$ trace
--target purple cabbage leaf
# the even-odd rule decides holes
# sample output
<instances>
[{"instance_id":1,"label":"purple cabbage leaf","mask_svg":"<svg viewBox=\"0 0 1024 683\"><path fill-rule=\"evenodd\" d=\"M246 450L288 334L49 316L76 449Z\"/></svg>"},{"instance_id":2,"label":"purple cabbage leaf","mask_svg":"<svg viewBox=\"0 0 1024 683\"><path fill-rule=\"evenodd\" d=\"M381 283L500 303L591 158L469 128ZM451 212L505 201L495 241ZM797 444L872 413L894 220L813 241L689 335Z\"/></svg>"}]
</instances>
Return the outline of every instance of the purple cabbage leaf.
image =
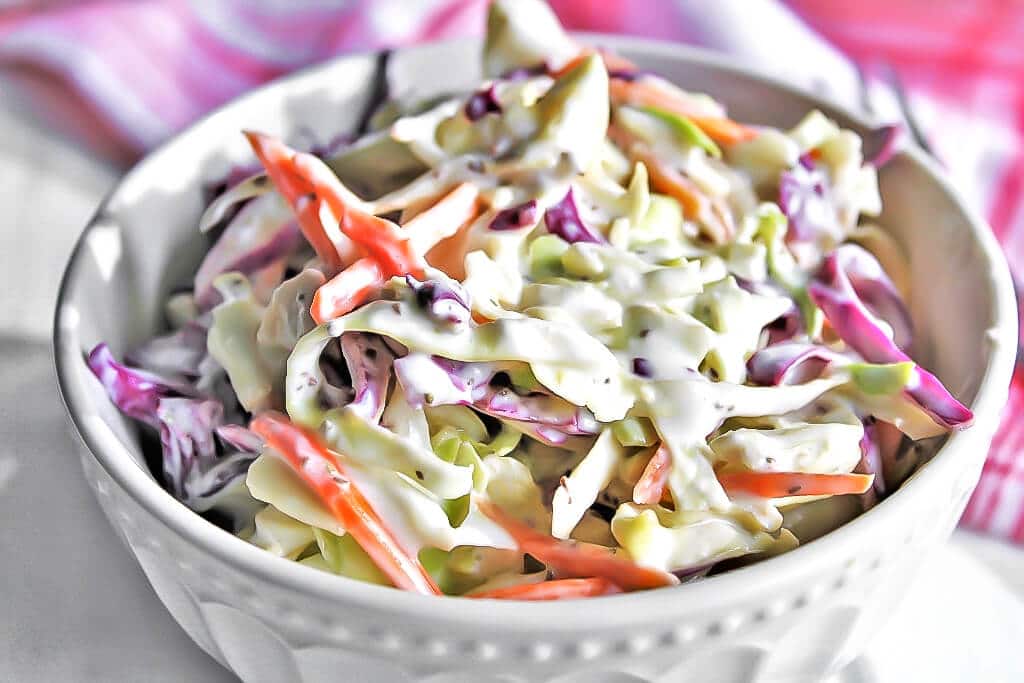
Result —
<instances>
[{"instance_id":1,"label":"purple cabbage leaf","mask_svg":"<svg viewBox=\"0 0 1024 683\"><path fill-rule=\"evenodd\" d=\"M865 510L875 505L885 495L886 485L883 472L881 450L879 445L876 425L872 418L868 418L862 421L864 431L860 443L862 458L854 470L857 473L874 475L873 486L861 496L861 503Z\"/></svg>"},{"instance_id":2,"label":"purple cabbage leaf","mask_svg":"<svg viewBox=\"0 0 1024 683\"><path fill-rule=\"evenodd\" d=\"M362 418L373 423L379 423L384 410L394 357L392 352L379 335L357 332L351 332L341 335L340 342L341 348L351 380L354 395L348 406Z\"/></svg>"},{"instance_id":3,"label":"purple cabbage leaf","mask_svg":"<svg viewBox=\"0 0 1024 683\"><path fill-rule=\"evenodd\" d=\"M159 431L162 451L162 472L164 484L174 496L193 509L202 512L221 505L221 494L227 489L236 486L244 477L249 465L263 447L258 437L239 425L224 423L224 406L220 400L206 396L192 384L180 379L167 377L118 363L107 345L101 343L88 355L87 364L106 390L113 403L126 415ZM233 512L247 511L247 496L238 494L229 506Z\"/></svg>"},{"instance_id":4,"label":"purple cabbage leaf","mask_svg":"<svg viewBox=\"0 0 1024 683\"><path fill-rule=\"evenodd\" d=\"M501 210L497 213L488 226L490 230L501 231L516 230L536 225L539 218L539 207L536 200L529 200L528 202Z\"/></svg>"},{"instance_id":5,"label":"purple cabbage leaf","mask_svg":"<svg viewBox=\"0 0 1024 683\"><path fill-rule=\"evenodd\" d=\"M818 167L808 154L803 154L795 166L780 175L779 188L779 205L788 220L789 228L786 236L788 241L804 242L813 241L823 233L837 238L842 232L839 223L834 201L831 195L830 181L824 170Z\"/></svg>"},{"instance_id":6,"label":"purple cabbage leaf","mask_svg":"<svg viewBox=\"0 0 1024 683\"><path fill-rule=\"evenodd\" d=\"M103 386L111 400L124 414L158 429L159 420L156 414L160 399L167 397L196 396L196 392L184 379L176 377L168 377L144 370L126 366L116 361L107 344L101 342L88 354L87 365Z\"/></svg>"},{"instance_id":7,"label":"purple cabbage leaf","mask_svg":"<svg viewBox=\"0 0 1024 683\"><path fill-rule=\"evenodd\" d=\"M771 386L788 385L802 383L821 376L831 364L846 363L848 359L824 346L809 343L788 341L768 346L753 353L747 362L748 378L756 384Z\"/></svg>"},{"instance_id":8,"label":"purple cabbage leaf","mask_svg":"<svg viewBox=\"0 0 1024 683\"><path fill-rule=\"evenodd\" d=\"M546 226L549 232L559 237L568 243L585 242L604 244L606 241L601 234L585 223L581 218L571 186L565 196L558 202L547 209L544 216Z\"/></svg>"},{"instance_id":9,"label":"purple cabbage leaf","mask_svg":"<svg viewBox=\"0 0 1024 683\"><path fill-rule=\"evenodd\" d=\"M439 322L457 327L468 324L471 318L470 298L468 294L460 283L450 278L442 277L420 281L411 275L406 275L406 282L415 294L418 304L426 308L430 315Z\"/></svg>"},{"instance_id":10,"label":"purple cabbage leaf","mask_svg":"<svg viewBox=\"0 0 1024 683\"><path fill-rule=\"evenodd\" d=\"M125 361L131 365L154 373L192 378L200 377L200 366L207 353L206 342L210 316L204 316L198 319L187 322L180 329L164 335L154 337L126 354Z\"/></svg>"},{"instance_id":11,"label":"purple cabbage leaf","mask_svg":"<svg viewBox=\"0 0 1024 683\"><path fill-rule=\"evenodd\" d=\"M218 401L209 399L181 398L162 398L156 412L160 423L160 436L163 454L163 473L165 484L176 498L192 509L202 513L214 508L231 514L236 520L243 520L260 505L251 499L244 487L243 483L249 467L262 449L262 444L250 439L244 450L229 451L226 447L233 443L220 435L226 430L233 440L241 440L241 435L237 430L249 431L237 425L228 426L223 423L223 407Z\"/></svg>"},{"instance_id":12,"label":"purple cabbage leaf","mask_svg":"<svg viewBox=\"0 0 1024 683\"><path fill-rule=\"evenodd\" d=\"M560 446L566 444L570 437L591 436L598 432L598 423L588 409L574 405L556 396L536 391L524 395L516 392L506 379L508 375L500 364L484 363L468 363L420 354L410 354L395 361L395 373L411 406L465 405L500 420L532 437L549 445Z\"/></svg>"},{"instance_id":13,"label":"purple cabbage leaf","mask_svg":"<svg viewBox=\"0 0 1024 683\"><path fill-rule=\"evenodd\" d=\"M913 342L913 324L909 313L896 286L888 276L874 255L859 245L848 243L837 248L834 252L839 265L856 294L874 316L883 320L892 328L894 341L902 349L907 349Z\"/></svg>"},{"instance_id":14,"label":"purple cabbage leaf","mask_svg":"<svg viewBox=\"0 0 1024 683\"><path fill-rule=\"evenodd\" d=\"M278 194L266 194L247 203L230 222L200 264L194 280L194 294L196 303L200 310L207 310L218 302L220 296L213 284L218 275L233 271L251 275L288 256L302 244L303 238L291 210Z\"/></svg>"},{"instance_id":15,"label":"purple cabbage leaf","mask_svg":"<svg viewBox=\"0 0 1024 683\"><path fill-rule=\"evenodd\" d=\"M497 97L495 85L492 84L486 88L476 91L468 98L463 110L465 115L469 120L474 122L491 113L502 113L502 108L500 102Z\"/></svg>"},{"instance_id":16,"label":"purple cabbage leaf","mask_svg":"<svg viewBox=\"0 0 1024 683\"><path fill-rule=\"evenodd\" d=\"M223 424L215 428L216 433L219 438L225 445L243 453L258 454L262 451L264 443L261 437L242 425L236 424Z\"/></svg>"},{"instance_id":17,"label":"purple cabbage leaf","mask_svg":"<svg viewBox=\"0 0 1024 683\"><path fill-rule=\"evenodd\" d=\"M826 257L819 272L808 288L810 296L821 309L840 338L869 363L898 365L912 361L883 328L856 291L845 267L849 259L837 250ZM915 364L909 374L910 379L904 388L904 394L915 403L939 425L948 429L964 429L974 420L971 411L954 398L935 376Z\"/></svg>"}]
</instances>

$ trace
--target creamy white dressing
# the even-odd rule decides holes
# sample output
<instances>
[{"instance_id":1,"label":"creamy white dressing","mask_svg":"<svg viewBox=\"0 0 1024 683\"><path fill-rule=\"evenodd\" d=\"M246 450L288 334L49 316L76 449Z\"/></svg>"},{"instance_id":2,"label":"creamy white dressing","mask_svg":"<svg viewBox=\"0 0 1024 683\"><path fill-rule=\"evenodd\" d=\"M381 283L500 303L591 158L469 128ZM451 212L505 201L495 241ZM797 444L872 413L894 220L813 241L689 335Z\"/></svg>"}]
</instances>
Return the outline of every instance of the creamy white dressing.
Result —
<instances>
[{"instance_id":1,"label":"creamy white dressing","mask_svg":"<svg viewBox=\"0 0 1024 683\"><path fill-rule=\"evenodd\" d=\"M545 580L545 572L527 573L514 541L477 506L483 499L553 537L617 546L639 564L667 571L700 573L724 558L785 551L795 543L789 523L815 528L810 497L763 498L722 487L721 472L840 474L862 467L863 418L872 414L918 439L946 431L901 393L868 394L840 370L793 386L750 386L747 365L794 307L814 322L805 287L826 251L852 237L873 242L887 271L906 280L903 254L856 221L881 210L875 168L863 163L861 140L815 111L789 132L760 127L753 139L718 146L701 137L693 122L609 100L609 73L598 53L583 57L556 78L536 72L541 64L557 70L580 52L540 0L498 0L492 4L483 58L488 79L474 92L399 108L374 132L327 161L354 188L405 185L367 202L340 186L344 203L378 215L399 211L404 220L427 209L462 182L479 191L476 217L427 256L430 266L419 277L466 294L438 300L394 277L375 300L314 328L307 303L326 278L310 269L282 283L279 274L226 275L218 283L224 301L214 309L207 343L211 359L225 369L238 400L251 413L284 405L292 421L322 437L406 553L451 549L446 566L478 589ZM249 539L272 553L368 581L382 580L327 509L283 459L268 450L251 465L245 481L252 498L267 504L253 519ZM379 423L342 404L351 388L330 387L321 362L338 362L336 340L348 332L381 336L398 360L378 391L388 394ZM262 174L219 196L200 220L204 230L226 219L240 202L250 200L220 254L253 241L291 211ZM781 174L811 163L827 183L828 202L806 207L819 230L812 240L786 240L787 216L765 197L779 197ZM669 454L666 490L657 506L632 501L649 459L661 447ZM646 86L711 117L726 116L720 104L644 74ZM548 222L545 215L571 192L582 226ZM323 226L348 263L357 251L324 207ZM857 356L809 324L793 338ZM177 302L175 319L198 319L204 301L199 294ZM496 385L513 407L507 415L482 402ZM495 223L503 211L533 216L521 226ZM666 188L665 167L684 179L684 190ZM437 358L464 363L453 379ZM466 564L465 552L482 554L479 562Z\"/></svg>"},{"instance_id":2,"label":"creamy white dressing","mask_svg":"<svg viewBox=\"0 0 1024 683\"><path fill-rule=\"evenodd\" d=\"M727 558L770 550L778 541L768 533L748 531L735 521L727 517L703 512L674 513L659 507L635 505L628 503L620 506L611 524L612 531L619 542L639 564L668 571L696 570Z\"/></svg>"},{"instance_id":3,"label":"creamy white dressing","mask_svg":"<svg viewBox=\"0 0 1024 683\"><path fill-rule=\"evenodd\" d=\"M552 503L552 519L551 534L558 538L568 538L597 498L601 490L605 489L612 479L625 455L625 450L614 437L610 429L605 429L595 441L591 449L579 464L574 468L569 476L562 478L554 493Z\"/></svg>"}]
</instances>

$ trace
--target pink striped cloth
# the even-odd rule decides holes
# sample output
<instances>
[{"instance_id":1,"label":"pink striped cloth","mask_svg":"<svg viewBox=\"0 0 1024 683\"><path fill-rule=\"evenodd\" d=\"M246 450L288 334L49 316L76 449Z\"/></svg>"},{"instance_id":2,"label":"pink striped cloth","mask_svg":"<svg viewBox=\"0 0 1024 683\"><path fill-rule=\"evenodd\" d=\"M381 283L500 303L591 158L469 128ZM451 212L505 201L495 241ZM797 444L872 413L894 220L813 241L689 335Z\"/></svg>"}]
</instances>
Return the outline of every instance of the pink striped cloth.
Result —
<instances>
[{"instance_id":1,"label":"pink striped cloth","mask_svg":"<svg viewBox=\"0 0 1024 683\"><path fill-rule=\"evenodd\" d=\"M341 52L479 34L487 0L164 0L26 2L0 13L0 66L34 98L40 113L106 158L126 163L213 107L266 80ZM970 201L987 215L1016 274L1024 276L1024 5L1015 0L790 0L787 5L731 0L549 0L565 25L571 29L632 34L691 43L721 50L857 107L860 93L854 61L870 76L894 69L911 90L911 103L932 145ZM1001 427L963 524L1024 543L1024 374L1018 369ZM872 91L880 109L893 111L892 93L875 80Z\"/></svg>"}]
</instances>

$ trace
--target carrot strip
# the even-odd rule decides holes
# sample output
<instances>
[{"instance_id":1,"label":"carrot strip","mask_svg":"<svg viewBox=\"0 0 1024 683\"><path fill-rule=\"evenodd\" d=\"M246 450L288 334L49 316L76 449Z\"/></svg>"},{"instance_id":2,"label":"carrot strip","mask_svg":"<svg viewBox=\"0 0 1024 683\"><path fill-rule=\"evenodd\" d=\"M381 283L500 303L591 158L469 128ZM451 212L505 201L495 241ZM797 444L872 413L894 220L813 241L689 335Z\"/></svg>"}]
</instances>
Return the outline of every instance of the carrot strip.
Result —
<instances>
[{"instance_id":1,"label":"carrot strip","mask_svg":"<svg viewBox=\"0 0 1024 683\"><path fill-rule=\"evenodd\" d=\"M475 593L465 596L477 599L492 599L538 601L545 601L591 597L613 594L621 591L615 584L604 578L597 577L550 580L531 584L522 584Z\"/></svg>"},{"instance_id":2,"label":"carrot strip","mask_svg":"<svg viewBox=\"0 0 1024 683\"><path fill-rule=\"evenodd\" d=\"M661 501L666 489L671 467L671 456L666 446L662 445L657 448L648 462L640 478L634 487L633 494L633 501L638 504L656 504Z\"/></svg>"},{"instance_id":3,"label":"carrot strip","mask_svg":"<svg viewBox=\"0 0 1024 683\"><path fill-rule=\"evenodd\" d=\"M711 116L694 111L692 104L682 97L666 89L655 87L641 78L631 81L620 79L612 79L609 84L609 91L612 101L618 104L647 107L654 107L686 117L716 142L729 145L758 137L757 131L725 117Z\"/></svg>"},{"instance_id":4,"label":"carrot strip","mask_svg":"<svg viewBox=\"0 0 1024 683\"><path fill-rule=\"evenodd\" d=\"M416 253L424 254L443 240L455 234L478 215L479 207L479 189L471 182L463 182L452 190L436 203L409 220L403 227Z\"/></svg>"},{"instance_id":5,"label":"carrot strip","mask_svg":"<svg viewBox=\"0 0 1024 683\"><path fill-rule=\"evenodd\" d=\"M606 67L610 71L635 71L639 68L636 64L626 58L611 51L598 48L597 52L601 55Z\"/></svg>"},{"instance_id":6,"label":"carrot strip","mask_svg":"<svg viewBox=\"0 0 1024 683\"><path fill-rule=\"evenodd\" d=\"M415 252L407 234L396 224L365 211L353 202L351 194L323 162L312 154L294 153L294 168L313 186L316 196L324 202L337 222L341 232L367 253L376 259L387 276L410 274L421 276L423 264L422 258Z\"/></svg>"},{"instance_id":7,"label":"carrot strip","mask_svg":"<svg viewBox=\"0 0 1024 683\"><path fill-rule=\"evenodd\" d=\"M874 476L869 474L815 474L795 472L738 472L734 473L718 473L717 478L728 494L743 493L765 498L776 498L792 496L860 494L865 492L872 486Z\"/></svg>"},{"instance_id":8,"label":"carrot strip","mask_svg":"<svg viewBox=\"0 0 1024 683\"><path fill-rule=\"evenodd\" d=\"M507 532L516 542L520 550L533 556L563 576L571 578L599 577L609 580L624 590L638 590L678 584L678 579L671 574L659 570L641 566L626 558L616 554L615 550L601 546L561 540L539 532L511 516L492 503L484 501L479 503L480 509Z\"/></svg>"},{"instance_id":9,"label":"carrot strip","mask_svg":"<svg viewBox=\"0 0 1024 683\"><path fill-rule=\"evenodd\" d=\"M651 152L642 150L634 153L635 158L644 163L647 168L652 188L675 199L680 202L685 217L696 222L710 240L716 244L724 244L731 238L733 230L727 207L716 207L711 199L691 180Z\"/></svg>"},{"instance_id":10,"label":"carrot strip","mask_svg":"<svg viewBox=\"0 0 1024 683\"><path fill-rule=\"evenodd\" d=\"M312 184L296 170L294 160L294 151L275 138L251 131L243 131L254 151L274 185L296 213L301 231L318 256L329 269L338 270L343 266L342 260L337 248L324 229L319 216L319 204Z\"/></svg>"},{"instance_id":11,"label":"carrot strip","mask_svg":"<svg viewBox=\"0 0 1024 683\"><path fill-rule=\"evenodd\" d=\"M445 238L432 247L425 255L427 262L434 267L444 272L454 279L461 281L466 278L465 265L465 256L468 250L471 236L471 228L475 223L475 219L469 221L458 227L453 234Z\"/></svg>"},{"instance_id":12,"label":"carrot strip","mask_svg":"<svg viewBox=\"0 0 1024 683\"><path fill-rule=\"evenodd\" d=\"M556 79L568 73L578 66L590 56L596 52L600 55L608 71L634 71L638 68L636 64L625 58L607 50L590 48L588 47L583 49L574 57L559 68L554 70L548 69L548 75L553 78Z\"/></svg>"},{"instance_id":13,"label":"carrot strip","mask_svg":"<svg viewBox=\"0 0 1024 683\"><path fill-rule=\"evenodd\" d=\"M338 270L344 265L342 250L331 239L323 223L323 216L325 208L342 233L358 247L377 260L386 276L405 274L422 275L423 259L416 253L404 231L392 222L374 215L363 208L363 202L346 188L323 161L312 155L292 150L278 139L248 130L245 134L272 181L296 212L301 228L320 258L331 268Z\"/></svg>"},{"instance_id":14,"label":"carrot strip","mask_svg":"<svg viewBox=\"0 0 1024 683\"><path fill-rule=\"evenodd\" d=\"M477 311L472 311L472 320L478 324L486 324L494 321L481 313Z\"/></svg>"},{"instance_id":15,"label":"carrot strip","mask_svg":"<svg viewBox=\"0 0 1024 683\"><path fill-rule=\"evenodd\" d=\"M419 561L404 551L365 498L345 473L343 465L334 453L321 444L315 435L291 423L286 416L268 411L252 420L249 428L263 438L268 445L280 453L292 468L321 499L346 530L359 544L381 570L399 588L423 594L440 595L441 591Z\"/></svg>"},{"instance_id":16,"label":"carrot strip","mask_svg":"<svg viewBox=\"0 0 1024 683\"><path fill-rule=\"evenodd\" d=\"M695 114L691 114L687 117L711 138L717 142L727 145L758 138L758 131L727 118Z\"/></svg>"},{"instance_id":17,"label":"carrot strip","mask_svg":"<svg viewBox=\"0 0 1024 683\"><path fill-rule=\"evenodd\" d=\"M341 317L364 303L385 284L385 278L378 263L369 256L358 260L330 280L319 287L315 293L310 310L311 316L317 324Z\"/></svg>"},{"instance_id":18,"label":"carrot strip","mask_svg":"<svg viewBox=\"0 0 1024 683\"><path fill-rule=\"evenodd\" d=\"M549 69L548 74L550 77L557 80L571 71L582 63L593 53L593 49L583 49L574 57L557 69Z\"/></svg>"},{"instance_id":19,"label":"carrot strip","mask_svg":"<svg viewBox=\"0 0 1024 683\"><path fill-rule=\"evenodd\" d=\"M650 152L641 152L637 154L638 160L643 162L647 168L649 174L651 186L657 191L675 198L682 206L684 214L688 219L695 220L708 211L708 201L693 182Z\"/></svg>"}]
</instances>

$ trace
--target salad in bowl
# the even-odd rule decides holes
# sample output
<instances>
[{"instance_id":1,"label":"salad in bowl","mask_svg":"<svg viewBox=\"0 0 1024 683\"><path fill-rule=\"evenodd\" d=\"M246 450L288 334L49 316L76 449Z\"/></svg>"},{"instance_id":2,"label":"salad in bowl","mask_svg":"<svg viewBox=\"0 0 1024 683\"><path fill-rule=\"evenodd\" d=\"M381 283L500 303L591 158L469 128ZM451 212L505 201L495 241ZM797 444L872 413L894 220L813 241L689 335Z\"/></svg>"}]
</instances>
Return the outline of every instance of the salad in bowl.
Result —
<instances>
[{"instance_id":1,"label":"salad in bowl","mask_svg":"<svg viewBox=\"0 0 1024 683\"><path fill-rule=\"evenodd\" d=\"M160 479L181 503L272 554L346 577L421 593L524 600L579 598L675 585L789 550L880 501L920 463L911 444L971 425L972 413L911 357L915 332L905 304L909 279L901 247L871 220L881 209L876 173L892 146L865 160L860 138L814 110L789 131L737 122L711 97L686 91L614 54L572 40L541 1L498 1L491 6L482 58L486 79L476 90L423 101L387 100L360 134L321 149L301 150L257 131L242 131L254 149L254 167L235 169L216 189L197 227L211 242L188 290L173 294L166 303L167 331L117 359L104 343L91 350L87 363L116 405L160 439Z\"/></svg>"}]
</instances>

